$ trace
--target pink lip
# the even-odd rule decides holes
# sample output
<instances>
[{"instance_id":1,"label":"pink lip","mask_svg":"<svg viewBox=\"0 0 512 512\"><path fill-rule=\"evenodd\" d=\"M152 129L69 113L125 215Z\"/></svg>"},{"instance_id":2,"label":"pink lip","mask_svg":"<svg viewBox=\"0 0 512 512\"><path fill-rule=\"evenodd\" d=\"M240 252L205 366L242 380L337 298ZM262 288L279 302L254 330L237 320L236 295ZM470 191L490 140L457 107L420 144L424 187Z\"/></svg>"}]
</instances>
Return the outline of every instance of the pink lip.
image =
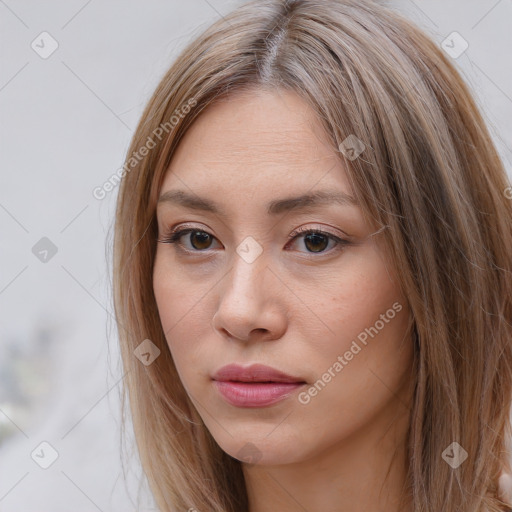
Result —
<instances>
[{"instance_id":1,"label":"pink lip","mask_svg":"<svg viewBox=\"0 0 512 512\"><path fill-rule=\"evenodd\" d=\"M230 404L241 407L261 407L276 403L287 397L296 389L305 384L303 379L291 376L273 368L259 364L255 364L248 367L232 364L223 367L214 375L213 379L217 388L222 395Z\"/></svg>"}]
</instances>

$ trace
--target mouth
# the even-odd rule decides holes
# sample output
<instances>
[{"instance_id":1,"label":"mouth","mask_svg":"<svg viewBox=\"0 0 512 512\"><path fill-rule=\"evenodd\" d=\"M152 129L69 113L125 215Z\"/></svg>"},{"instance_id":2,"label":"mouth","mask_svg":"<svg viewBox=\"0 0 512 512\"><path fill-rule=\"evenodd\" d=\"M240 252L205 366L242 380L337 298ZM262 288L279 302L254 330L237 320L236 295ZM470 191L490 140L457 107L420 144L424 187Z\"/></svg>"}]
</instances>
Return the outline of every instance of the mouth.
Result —
<instances>
[{"instance_id":1,"label":"mouth","mask_svg":"<svg viewBox=\"0 0 512 512\"><path fill-rule=\"evenodd\" d=\"M306 383L270 382L249 382L227 381L214 381L218 390L225 400L232 405L239 407L262 407L272 405L285 399L290 397L293 392L304 385Z\"/></svg>"},{"instance_id":2,"label":"mouth","mask_svg":"<svg viewBox=\"0 0 512 512\"><path fill-rule=\"evenodd\" d=\"M272 367L260 364L253 364L249 366L243 366L239 364L229 364L219 369L212 378L217 381L255 382L264 383L275 382L284 383L305 383L304 379L290 375L282 371Z\"/></svg>"},{"instance_id":3,"label":"mouth","mask_svg":"<svg viewBox=\"0 0 512 512\"><path fill-rule=\"evenodd\" d=\"M289 397L295 391L306 384L306 381L300 378L294 377L274 368L262 365L255 364L248 367L244 367L240 365L230 365L222 367L212 378L217 389L225 400L232 405L239 407L262 407L272 405Z\"/></svg>"}]
</instances>

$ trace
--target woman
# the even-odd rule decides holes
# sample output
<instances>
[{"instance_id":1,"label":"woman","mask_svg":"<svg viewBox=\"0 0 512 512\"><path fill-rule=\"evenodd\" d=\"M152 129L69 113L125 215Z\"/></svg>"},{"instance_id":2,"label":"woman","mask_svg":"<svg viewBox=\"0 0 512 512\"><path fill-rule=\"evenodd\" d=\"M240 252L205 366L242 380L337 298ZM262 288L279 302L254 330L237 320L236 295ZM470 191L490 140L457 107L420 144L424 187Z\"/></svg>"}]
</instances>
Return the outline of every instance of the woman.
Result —
<instances>
[{"instance_id":1,"label":"woman","mask_svg":"<svg viewBox=\"0 0 512 512\"><path fill-rule=\"evenodd\" d=\"M387 8L365 1L270 0L247 3L211 27L184 50L157 88L140 121L126 160L116 212L114 297L129 399L141 461L161 511L390 511L497 512L511 509L510 500L499 487L500 475L510 472L510 405L512 389L511 321L512 317L512 203L507 197L507 175L468 89L446 55L415 26Z\"/></svg>"}]
</instances>

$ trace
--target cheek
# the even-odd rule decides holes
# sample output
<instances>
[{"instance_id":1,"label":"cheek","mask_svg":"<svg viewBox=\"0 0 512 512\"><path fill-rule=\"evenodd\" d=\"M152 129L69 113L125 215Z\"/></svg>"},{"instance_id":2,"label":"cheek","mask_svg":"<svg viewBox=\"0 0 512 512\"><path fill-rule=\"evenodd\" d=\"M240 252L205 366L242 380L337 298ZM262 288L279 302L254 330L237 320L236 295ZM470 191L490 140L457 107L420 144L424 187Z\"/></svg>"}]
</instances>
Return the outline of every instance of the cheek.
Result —
<instances>
[{"instance_id":1,"label":"cheek","mask_svg":"<svg viewBox=\"0 0 512 512\"><path fill-rule=\"evenodd\" d=\"M187 372L196 372L201 366L201 348L202 340L208 339L211 328L209 321L213 313L209 316L207 309L208 299L208 292L216 284L214 279L211 284L201 276L195 278L176 271L176 266L172 266L172 259L165 256L159 256L158 251L154 266L153 281L153 288L163 330L177 369L181 376L186 377Z\"/></svg>"},{"instance_id":2,"label":"cheek","mask_svg":"<svg viewBox=\"0 0 512 512\"><path fill-rule=\"evenodd\" d=\"M402 379L412 365L412 342L406 338L410 314L405 297L401 294L397 277L390 267L386 264L374 248L347 263L346 271L340 272L322 294L316 292L315 301L309 304L329 330L325 336L305 336L310 344L307 360L318 384L316 390L311 389L316 406L330 408L334 402L345 415L369 414L382 403L387 401L393 393L401 384ZM310 322L305 318L301 329L307 333Z\"/></svg>"},{"instance_id":3,"label":"cheek","mask_svg":"<svg viewBox=\"0 0 512 512\"><path fill-rule=\"evenodd\" d=\"M398 332L407 324L406 302L400 291L399 284L396 274L383 260L380 252L372 245L359 252L350 254L346 259L344 267L337 272L325 277L325 285L321 288L322 292L311 290L313 300L310 304L311 308L329 329L330 339L328 345L337 350L348 348L352 340L379 321L377 328L382 328L382 333L391 331ZM383 329L380 317L383 313L385 316ZM332 343L333 335L338 342ZM401 312L396 311L401 308Z\"/></svg>"},{"instance_id":4,"label":"cheek","mask_svg":"<svg viewBox=\"0 0 512 512\"><path fill-rule=\"evenodd\" d=\"M182 324L196 325L191 320L207 299L205 295L207 284L201 276L194 277L180 270L171 254L172 248L165 248L157 251L153 274L153 288L163 329L166 334L170 334L177 330Z\"/></svg>"}]
</instances>

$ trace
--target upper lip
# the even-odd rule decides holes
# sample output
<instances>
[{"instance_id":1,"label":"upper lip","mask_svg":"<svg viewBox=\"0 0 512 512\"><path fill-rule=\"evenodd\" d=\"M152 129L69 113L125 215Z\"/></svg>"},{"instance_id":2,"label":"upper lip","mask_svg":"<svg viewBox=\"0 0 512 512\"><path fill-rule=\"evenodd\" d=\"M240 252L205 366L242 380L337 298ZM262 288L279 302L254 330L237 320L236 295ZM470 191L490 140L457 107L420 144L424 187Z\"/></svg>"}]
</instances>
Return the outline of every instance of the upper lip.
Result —
<instances>
[{"instance_id":1,"label":"upper lip","mask_svg":"<svg viewBox=\"0 0 512 512\"><path fill-rule=\"evenodd\" d=\"M255 382L291 382L289 383L305 382L303 379L289 375L274 368L260 364L253 364L249 366L244 366L236 364L229 364L219 369L213 377L214 380L221 381Z\"/></svg>"}]
</instances>

